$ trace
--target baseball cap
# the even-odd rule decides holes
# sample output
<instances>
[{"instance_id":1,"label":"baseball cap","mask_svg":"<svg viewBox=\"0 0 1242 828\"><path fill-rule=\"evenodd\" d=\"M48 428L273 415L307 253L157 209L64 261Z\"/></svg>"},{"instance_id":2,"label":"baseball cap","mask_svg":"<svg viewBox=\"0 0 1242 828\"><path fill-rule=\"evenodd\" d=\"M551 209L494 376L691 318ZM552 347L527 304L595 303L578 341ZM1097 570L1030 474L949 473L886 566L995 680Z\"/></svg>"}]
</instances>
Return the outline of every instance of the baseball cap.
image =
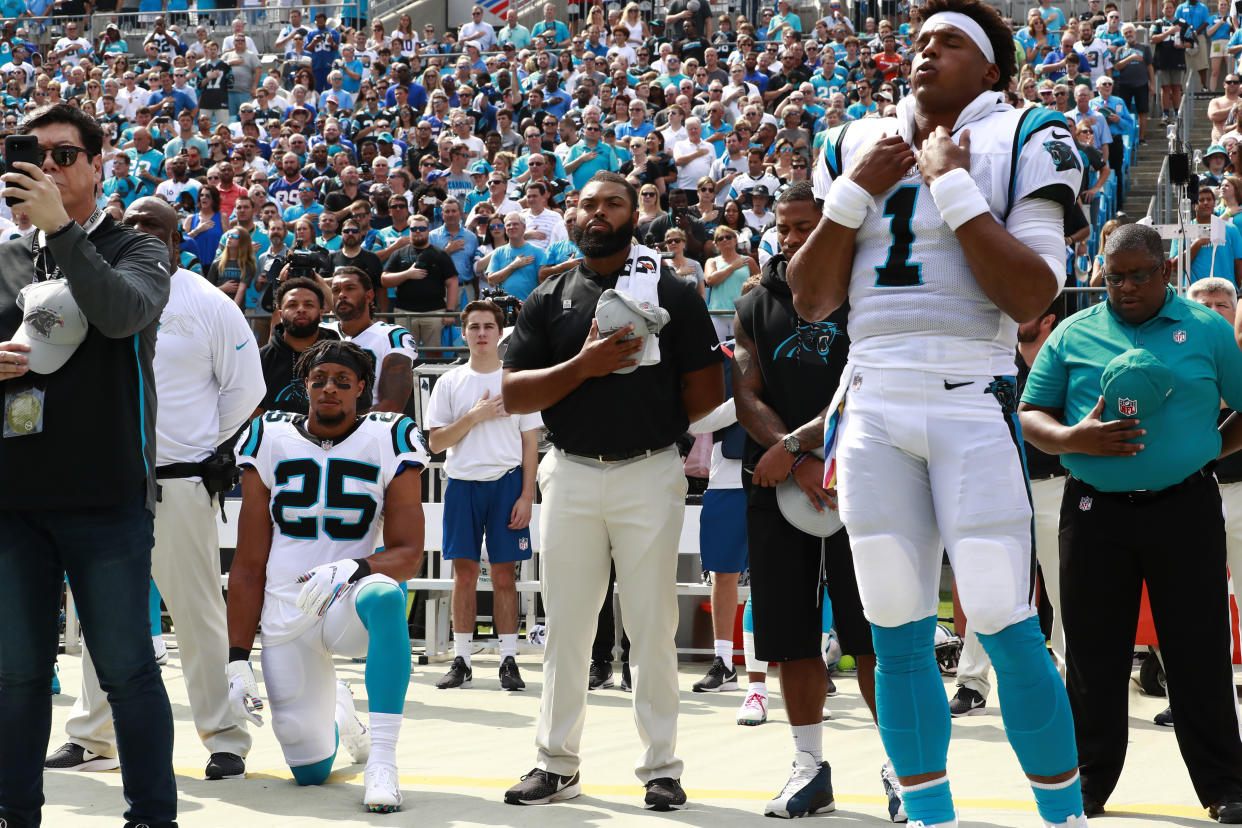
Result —
<instances>
[{"instance_id":1,"label":"baseball cap","mask_svg":"<svg viewBox=\"0 0 1242 828\"><path fill-rule=\"evenodd\" d=\"M1204 153L1202 157L1205 159L1213 155L1223 155L1227 157L1227 153L1223 146L1219 145L1211 145Z\"/></svg>"},{"instance_id":2,"label":"baseball cap","mask_svg":"<svg viewBox=\"0 0 1242 828\"><path fill-rule=\"evenodd\" d=\"M1113 420L1136 417L1140 419L1150 417L1161 408L1174 389L1174 374L1158 356L1145 349L1135 348L1126 351L1111 360L1106 366L1101 377L1101 388L1105 401L1104 420Z\"/></svg>"},{"instance_id":3,"label":"baseball cap","mask_svg":"<svg viewBox=\"0 0 1242 828\"><path fill-rule=\"evenodd\" d=\"M17 303L23 310L23 323L12 336L13 342L29 345L28 364L30 371L40 374L52 374L63 366L87 336L88 321L78 306L65 279L54 279L28 285L19 292Z\"/></svg>"},{"instance_id":4,"label":"baseball cap","mask_svg":"<svg viewBox=\"0 0 1242 828\"><path fill-rule=\"evenodd\" d=\"M388 132L381 132L377 137L377 141L380 142L394 143L394 139L392 133Z\"/></svg>"},{"instance_id":5,"label":"baseball cap","mask_svg":"<svg viewBox=\"0 0 1242 828\"><path fill-rule=\"evenodd\" d=\"M629 338L638 337L645 339L643 346L636 356L639 365L619 369L613 373L630 373L638 367L659 364L660 356L658 339L655 335L670 321L668 310L648 302L641 302L627 292L613 289L603 291L598 301L595 314L600 336L605 337L627 325L634 325L634 330Z\"/></svg>"},{"instance_id":6,"label":"baseball cap","mask_svg":"<svg viewBox=\"0 0 1242 828\"><path fill-rule=\"evenodd\" d=\"M489 165L483 161L474 161L469 168L469 172L471 175L480 174L486 174L490 172Z\"/></svg>"},{"instance_id":7,"label":"baseball cap","mask_svg":"<svg viewBox=\"0 0 1242 828\"><path fill-rule=\"evenodd\" d=\"M769 188L765 185L760 184L753 187L750 191L752 195L761 195L766 197L770 197L771 193Z\"/></svg>"},{"instance_id":8,"label":"baseball cap","mask_svg":"<svg viewBox=\"0 0 1242 828\"><path fill-rule=\"evenodd\" d=\"M838 510L829 508L825 504L823 512L817 512L792 475L776 486L777 505L782 515L792 526L809 535L824 538L830 537L844 527ZM823 460L823 448L817 448L811 453Z\"/></svg>"}]
</instances>

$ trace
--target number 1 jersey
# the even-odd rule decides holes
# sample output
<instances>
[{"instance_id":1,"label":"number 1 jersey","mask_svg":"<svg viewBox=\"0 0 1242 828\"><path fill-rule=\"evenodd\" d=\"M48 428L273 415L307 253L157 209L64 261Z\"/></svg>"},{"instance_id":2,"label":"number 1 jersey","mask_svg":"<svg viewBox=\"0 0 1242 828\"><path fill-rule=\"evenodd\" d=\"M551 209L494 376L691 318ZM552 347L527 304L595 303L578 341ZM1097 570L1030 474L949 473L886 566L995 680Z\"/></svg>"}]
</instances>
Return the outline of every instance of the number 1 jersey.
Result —
<instances>
[{"instance_id":1,"label":"number 1 jersey","mask_svg":"<svg viewBox=\"0 0 1242 828\"><path fill-rule=\"evenodd\" d=\"M967 376L1013 374L1017 325L988 298L973 276L965 254L953 231L946 225L916 165L893 188L877 196L857 234L848 296L852 363L863 366L922 369ZM964 113L952 135L957 142L963 129L970 130L970 173L997 221L1005 224L1014 205L1024 198L1045 198L1070 207L1081 185L1082 165L1063 114L1043 108L1017 110L981 97L967 109L984 113L973 119ZM816 198L825 199L836 177L849 170L855 158L885 134L909 136L909 128L896 118L865 118L830 129L812 179Z\"/></svg>"},{"instance_id":2,"label":"number 1 jersey","mask_svg":"<svg viewBox=\"0 0 1242 828\"><path fill-rule=\"evenodd\" d=\"M272 521L271 547L267 564L264 602L261 619L265 644L274 644L296 637L316 621L302 614L294 605L302 587L297 578L314 567L344 559L364 558L373 554L380 540L385 492L390 482L407 467L424 468L430 462L418 428L412 419L395 413L375 412L362 417L351 431L334 441L323 441L306 431L306 415L283 412L269 412L254 419L239 441L238 464L254 468L270 492L269 509Z\"/></svg>"}]
</instances>

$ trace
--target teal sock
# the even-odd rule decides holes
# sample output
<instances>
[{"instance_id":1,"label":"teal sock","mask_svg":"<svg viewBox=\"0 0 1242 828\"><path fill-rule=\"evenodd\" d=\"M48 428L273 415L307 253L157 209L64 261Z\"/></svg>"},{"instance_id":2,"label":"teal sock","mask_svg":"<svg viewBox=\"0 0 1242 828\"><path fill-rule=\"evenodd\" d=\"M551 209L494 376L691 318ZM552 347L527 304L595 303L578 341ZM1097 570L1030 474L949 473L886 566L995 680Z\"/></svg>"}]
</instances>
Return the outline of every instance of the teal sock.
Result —
<instances>
[{"instance_id":1,"label":"teal sock","mask_svg":"<svg viewBox=\"0 0 1242 828\"><path fill-rule=\"evenodd\" d=\"M949 784L946 777L935 783L927 783L926 787L921 785L910 788L903 788L901 796L906 811L912 820L916 818L929 825L945 824L950 823L956 818Z\"/></svg>"},{"instance_id":2,"label":"teal sock","mask_svg":"<svg viewBox=\"0 0 1242 828\"><path fill-rule=\"evenodd\" d=\"M394 583L372 582L363 587L355 602L355 609L367 630L369 637L365 678L368 700L368 710L372 713L402 714L411 671L411 648L405 612L406 602L405 593Z\"/></svg>"}]
</instances>

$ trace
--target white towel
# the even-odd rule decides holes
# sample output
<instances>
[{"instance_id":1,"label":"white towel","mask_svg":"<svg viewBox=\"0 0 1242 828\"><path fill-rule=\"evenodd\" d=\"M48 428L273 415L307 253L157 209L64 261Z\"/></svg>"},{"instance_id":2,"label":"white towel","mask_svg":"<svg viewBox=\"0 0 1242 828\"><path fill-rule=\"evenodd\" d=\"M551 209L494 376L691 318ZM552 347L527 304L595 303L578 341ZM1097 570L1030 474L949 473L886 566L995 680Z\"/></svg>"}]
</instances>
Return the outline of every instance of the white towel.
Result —
<instances>
[{"instance_id":1,"label":"white towel","mask_svg":"<svg viewBox=\"0 0 1242 828\"><path fill-rule=\"evenodd\" d=\"M629 258L617 282L616 289L625 292L639 301L659 306L659 301L657 287L661 270L661 258L657 251L640 244L632 244Z\"/></svg>"}]
</instances>

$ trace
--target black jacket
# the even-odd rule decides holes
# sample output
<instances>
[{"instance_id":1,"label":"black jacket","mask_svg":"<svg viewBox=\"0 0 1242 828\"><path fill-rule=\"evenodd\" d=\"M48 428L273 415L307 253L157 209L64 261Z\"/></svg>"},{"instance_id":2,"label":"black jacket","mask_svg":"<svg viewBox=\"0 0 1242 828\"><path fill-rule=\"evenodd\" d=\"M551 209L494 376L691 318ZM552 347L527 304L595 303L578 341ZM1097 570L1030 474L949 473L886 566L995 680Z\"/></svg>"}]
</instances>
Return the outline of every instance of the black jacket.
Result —
<instances>
[{"instance_id":1,"label":"black jacket","mask_svg":"<svg viewBox=\"0 0 1242 828\"><path fill-rule=\"evenodd\" d=\"M158 322L170 290L169 251L157 238L123 226L106 216L90 237L75 222L46 239L47 269L39 268L40 275L59 266L89 324L87 336L62 368L44 378L33 375L0 383L0 396L20 388L23 383L39 382L45 385L43 432L25 436L0 439L0 501L6 509L57 510L116 507L125 504L145 487L147 508L154 513L156 392L152 368ZM18 292L36 277L31 235L0 244L0 342L9 340L22 323L22 310L15 305Z\"/></svg>"},{"instance_id":2,"label":"black jacket","mask_svg":"<svg viewBox=\"0 0 1242 828\"><path fill-rule=\"evenodd\" d=\"M265 382L266 394L260 405L264 411L277 410L308 414L308 401L303 383L293 381L293 367L301 352L295 350L285 341L283 323L278 323L267 345L260 349L259 354ZM339 336L334 330L320 326L318 339L339 340Z\"/></svg>"}]
</instances>

